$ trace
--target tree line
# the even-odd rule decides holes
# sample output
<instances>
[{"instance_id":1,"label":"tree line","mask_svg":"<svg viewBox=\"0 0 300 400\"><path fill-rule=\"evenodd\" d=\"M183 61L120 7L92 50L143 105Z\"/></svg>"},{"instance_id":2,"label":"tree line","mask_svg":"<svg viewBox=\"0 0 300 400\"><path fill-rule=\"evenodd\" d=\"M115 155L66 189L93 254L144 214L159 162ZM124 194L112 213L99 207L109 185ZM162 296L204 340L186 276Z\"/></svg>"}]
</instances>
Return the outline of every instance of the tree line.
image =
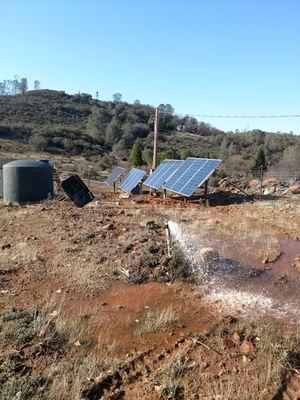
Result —
<instances>
[{"instance_id":1,"label":"tree line","mask_svg":"<svg viewBox=\"0 0 300 400\"><path fill-rule=\"evenodd\" d=\"M0 96L7 95L12 95L25 94L28 90L28 79L24 77L20 77L16 76L12 80L8 79L3 80L0 84ZM39 90L41 89L39 80L35 80L33 84L33 90Z\"/></svg>"}]
</instances>

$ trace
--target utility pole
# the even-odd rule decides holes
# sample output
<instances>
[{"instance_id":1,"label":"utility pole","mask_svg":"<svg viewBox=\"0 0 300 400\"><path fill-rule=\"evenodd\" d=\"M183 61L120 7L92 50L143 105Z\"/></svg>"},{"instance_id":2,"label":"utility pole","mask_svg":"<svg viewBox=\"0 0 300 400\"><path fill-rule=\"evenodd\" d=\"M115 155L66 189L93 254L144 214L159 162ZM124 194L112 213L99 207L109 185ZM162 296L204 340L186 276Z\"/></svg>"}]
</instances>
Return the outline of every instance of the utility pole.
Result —
<instances>
[{"instance_id":1,"label":"utility pole","mask_svg":"<svg viewBox=\"0 0 300 400\"><path fill-rule=\"evenodd\" d=\"M157 165L157 156L158 138L158 123L159 109L157 106L155 110L154 130L154 134L153 151L153 156L152 171L154 171L156 169Z\"/></svg>"}]
</instances>

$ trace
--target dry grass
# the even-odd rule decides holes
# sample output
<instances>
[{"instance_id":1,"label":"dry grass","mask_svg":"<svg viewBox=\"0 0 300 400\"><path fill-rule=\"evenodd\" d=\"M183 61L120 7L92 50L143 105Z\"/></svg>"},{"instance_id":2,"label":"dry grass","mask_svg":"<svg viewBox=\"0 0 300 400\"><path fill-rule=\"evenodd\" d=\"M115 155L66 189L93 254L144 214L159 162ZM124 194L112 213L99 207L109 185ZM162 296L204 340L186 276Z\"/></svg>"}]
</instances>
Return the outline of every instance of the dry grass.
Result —
<instances>
[{"instance_id":1,"label":"dry grass","mask_svg":"<svg viewBox=\"0 0 300 400\"><path fill-rule=\"evenodd\" d=\"M180 310L177 308L172 307L174 306L170 306L165 308L153 310L147 312L145 317L142 321L137 330L139 334L160 331L164 331L180 326Z\"/></svg>"}]
</instances>

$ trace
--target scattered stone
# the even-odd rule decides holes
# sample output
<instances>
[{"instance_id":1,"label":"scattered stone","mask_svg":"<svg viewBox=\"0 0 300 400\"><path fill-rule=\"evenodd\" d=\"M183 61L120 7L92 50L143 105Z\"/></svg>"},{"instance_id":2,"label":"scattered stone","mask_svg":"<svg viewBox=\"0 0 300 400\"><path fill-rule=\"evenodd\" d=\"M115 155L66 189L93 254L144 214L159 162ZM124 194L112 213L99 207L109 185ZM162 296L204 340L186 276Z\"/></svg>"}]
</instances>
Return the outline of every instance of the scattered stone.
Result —
<instances>
[{"instance_id":1,"label":"scattered stone","mask_svg":"<svg viewBox=\"0 0 300 400\"><path fill-rule=\"evenodd\" d=\"M241 353L248 354L252 353L254 350L254 345L252 341L248 338L245 338L239 348L239 350Z\"/></svg>"},{"instance_id":2,"label":"scattered stone","mask_svg":"<svg viewBox=\"0 0 300 400\"><path fill-rule=\"evenodd\" d=\"M240 343L241 338L240 337L239 333L238 332L234 332L233 336L232 336L234 340L238 343Z\"/></svg>"},{"instance_id":3,"label":"scattered stone","mask_svg":"<svg viewBox=\"0 0 300 400\"><path fill-rule=\"evenodd\" d=\"M160 250L159 247L153 246L152 245L149 249L149 252L152 254L157 254L159 251Z\"/></svg>"},{"instance_id":4,"label":"scattered stone","mask_svg":"<svg viewBox=\"0 0 300 400\"><path fill-rule=\"evenodd\" d=\"M1 249L3 250L11 248L11 244L8 243L6 244L1 245Z\"/></svg>"},{"instance_id":5,"label":"scattered stone","mask_svg":"<svg viewBox=\"0 0 300 400\"><path fill-rule=\"evenodd\" d=\"M213 218L209 218L207 221L207 223L212 224L220 224L221 222L218 218L212 217Z\"/></svg>"},{"instance_id":6,"label":"scattered stone","mask_svg":"<svg viewBox=\"0 0 300 400\"><path fill-rule=\"evenodd\" d=\"M108 224L103 226L102 229L103 230L113 230L114 229L114 225L111 223Z\"/></svg>"},{"instance_id":7,"label":"scattered stone","mask_svg":"<svg viewBox=\"0 0 300 400\"><path fill-rule=\"evenodd\" d=\"M228 315L224 317L223 322L227 325L236 324L238 322L237 318L230 315Z\"/></svg>"},{"instance_id":8,"label":"scattered stone","mask_svg":"<svg viewBox=\"0 0 300 400\"><path fill-rule=\"evenodd\" d=\"M103 302L102 301L101 306L107 306L108 303L107 302Z\"/></svg>"},{"instance_id":9,"label":"scattered stone","mask_svg":"<svg viewBox=\"0 0 300 400\"><path fill-rule=\"evenodd\" d=\"M123 309L124 307L123 306L119 304L120 305L117 305L118 310L119 309Z\"/></svg>"},{"instance_id":10,"label":"scattered stone","mask_svg":"<svg viewBox=\"0 0 300 400\"><path fill-rule=\"evenodd\" d=\"M300 185L296 184L291 186L290 185L289 190L294 194L300 194Z\"/></svg>"},{"instance_id":11,"label":"scattered stone","mask_svg":"<svg viewBox=\"0 0 300 400\"><path fill-rule=\"evenodd\" d=\"M227 349L231 349L235 347L236 345L234 341L228 337L224 337L226 338L223 338L223 346Z\"/></svg>"},{"instance_id":12,"label":"scattered stone","mask_svg":"<svg viewBox=\"0 0 300 400\"><path fill-rule=\"evenodd\" d=\"M150 228L148 229L152 229L154 230L159 228L159 226L155 221L151 220L145 220L140 223L140 226Z\"/></svg>"},{"instance_id":13,"label":"scattered stone","mask_svg":"<svg viewBox=\"0 0 300 400\"><path fill-rule=\"evenodd\" d=\"M276 186L273 186L269 188L265 188L263 191L263 194L266 195L270 195L275 193L276 191Z\"/></svg>"},{"instance_id":14,"label":"scattered stone","mask_svg":"<svg viewBox=\"0 0 300 400\"><path fill-rule=\"evenodd\" d=\"M299 272L300 272L300 255L297 255L294 260L293 266L296 271Z\"/></svg>"},{"instance_id":15,"label":"scattered stone","mask_svg":"<svg viewBox=\"0 0 300 400\"><path fill-rule=\"evenodd\" d=\"M74 346L79 347L81 346L81 344L79 340L77 340L74 344Z\"/></svg>"},{"instance_id":16,"label":"scattered stone","mask_svg":"<svg viewBox=\"0 0 300 400\"><path fill-rule=\"evenodd\" d=\"M249 183L249 186L252 188L256 188L259 184L260 186L260 182L259 181L254 179L255 180L251 180Z\"/></svg>"},{"instance_id":17,"label":"scattered stone","mask_svg":"<svg viewBox=\"0 0 300 400\"><path fill-rule=\"evenodd\" d=\"M263 183L266 185L267 184L275 185L279 184L279 181L275 178L269 177L271 178L266 178Z\"/></svg>"},{"instance_id":18,"label":"scattered stone","mask_svg":"<svg viewBox=\"0 0 300 400\"><path fill-rule=\"evenodd\" d=\"M57 290L56 289L56 293L60 294L61 292L62 294L62 289L61 288Z\"/></svg>"}]
</instances>

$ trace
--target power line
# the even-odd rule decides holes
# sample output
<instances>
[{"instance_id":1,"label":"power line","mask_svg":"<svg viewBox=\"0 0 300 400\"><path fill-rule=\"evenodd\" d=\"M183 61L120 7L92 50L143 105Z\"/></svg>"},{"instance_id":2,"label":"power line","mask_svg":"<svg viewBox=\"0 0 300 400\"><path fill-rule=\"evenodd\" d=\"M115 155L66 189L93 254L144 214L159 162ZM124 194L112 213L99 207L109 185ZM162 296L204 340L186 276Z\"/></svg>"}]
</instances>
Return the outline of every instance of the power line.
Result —
<instances>
[{"instance_id":1,"label":"power line","mask_svg":"<svg viewBox=\"0 0 300 400\"><path fill-rule=\"evenodd\" d=\"M179 113L175 112L174 114L178 116L182 116L208 118L218 118L239 119L253 119L258 118L256 119L262 118L260 119L275 118L299 118L300 114L284 115L219 115L199 114ZM168 114L170 113L160 111L160 114Z\"/></svg>"}]
</instances>

